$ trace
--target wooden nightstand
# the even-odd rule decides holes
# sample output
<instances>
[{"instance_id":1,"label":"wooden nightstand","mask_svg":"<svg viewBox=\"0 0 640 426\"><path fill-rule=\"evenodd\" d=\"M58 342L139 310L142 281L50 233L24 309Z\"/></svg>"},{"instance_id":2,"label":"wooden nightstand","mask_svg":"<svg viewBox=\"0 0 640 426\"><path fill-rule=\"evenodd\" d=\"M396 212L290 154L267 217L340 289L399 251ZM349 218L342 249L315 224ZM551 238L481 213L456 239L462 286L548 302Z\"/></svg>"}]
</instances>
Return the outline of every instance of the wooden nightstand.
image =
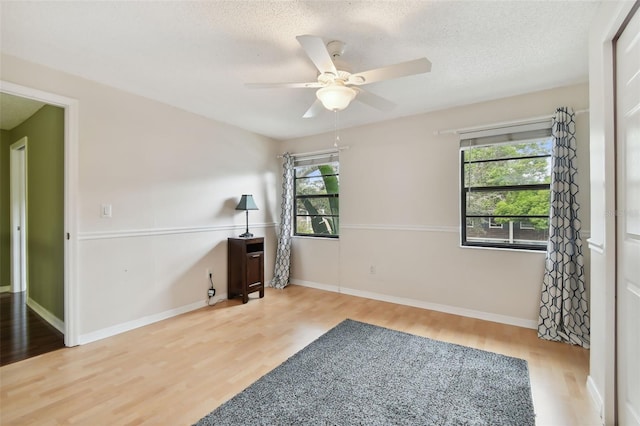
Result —
<instances>
[{"instance_id":1,"label":"wooden nightstand","mask_svg":"<svg viewBox=\"0 0 640 426\"><path fill-rule=\"evenodd\" d=\"M242 296L243 303L248 303L248 294L259 290L259 298L264 297L264 238L260 237L253 237L249 238L228 238L228 298L231 299L235 297Z\"/></svg>"}]
</instances>

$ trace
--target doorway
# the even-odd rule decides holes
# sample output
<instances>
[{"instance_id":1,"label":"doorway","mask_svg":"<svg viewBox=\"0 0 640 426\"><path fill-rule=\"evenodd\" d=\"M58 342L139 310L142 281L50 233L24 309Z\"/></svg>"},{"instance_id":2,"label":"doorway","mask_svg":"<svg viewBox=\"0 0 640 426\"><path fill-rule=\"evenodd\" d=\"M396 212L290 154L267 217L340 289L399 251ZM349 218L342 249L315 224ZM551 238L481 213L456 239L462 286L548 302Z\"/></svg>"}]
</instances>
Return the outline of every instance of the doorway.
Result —
<instances>
[{"instance_id":1,"label":"doorway","mask_svg":"<svg viewBox=\"0 0 640 426\"><path fill-rule=\"evenodd\" d=\"M10 145L10 177L9 181L10 185L10 266L11 293L26 292L27 288L27 259L26 240L27 224L26 220L27 198L27 137L23 137L18 141Z\"/></svg>"},{"instance_id":2,"label":"doorway","mask_svg":"<svg viewBox=\"0 0 640 426\"><path fill-rule=\"evenodd\" d=\"M2 263L10 266L1 274L3 282L10 282L9 291L0 295L1 327L0 365L5 365L64 347L63 274L64 260L61 255L63 251L63 190L64 110L58 107L2 93L0 97L3 113L1 124L3 166L1 175L2 185Z\"/></svg>"},{"instance_id":3,"label":"doorway","mask_svg":"<svg viewBox=\"0 0 640 426\"><path fill-rule=\"evenodd\" d=\"M63 154L64 160L63 181L62 207L64 219L63 229L56 237L63 241L60 249L63 253L60 257L60 261L63 265L63 313L58 315L63 319L54 318L58 321L56 328L60 329L64 335L64 346L74 346L78 344L78 324L77 317L78 313L77 290L77 223L76 210L77 190L78 102L73 99L8 82L0 81L0 92L25 99L38 101L58 107L63 108L64 134L64 145ZM25 276L31 279L28 270L28 255L24 257L27 265ZM31 150L29 139L25 148ZM27 291L31 291L28 284ZM27 206L26 210L27 214L29 210Z\"/></svg>"}]
</instances>

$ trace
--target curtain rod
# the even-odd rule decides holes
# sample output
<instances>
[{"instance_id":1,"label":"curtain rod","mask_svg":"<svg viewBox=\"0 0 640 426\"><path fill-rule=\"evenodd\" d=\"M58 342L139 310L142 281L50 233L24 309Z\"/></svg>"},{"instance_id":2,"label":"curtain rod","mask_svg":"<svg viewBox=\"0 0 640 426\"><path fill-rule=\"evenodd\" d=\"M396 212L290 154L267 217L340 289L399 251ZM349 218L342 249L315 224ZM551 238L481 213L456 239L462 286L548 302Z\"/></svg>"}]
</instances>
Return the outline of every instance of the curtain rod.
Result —
<instances>
[{"instance_id":1,"label":"curtain rod","mask_svg":"<svg viewBox=\"0 0 640 426\"><path fill-rule=\"evenodd\" d=\"M553 118L553 114L548 115L537 117L508 121L470 127L456 129L438 130L433 132L434 135L453 134L458 134L473 131L485 130L513 125L527 124L539 122L552 119ZM575 115L579 115L585 113L589 111L589 109L585 109L574 111Z\"/></svg>"},{"instance_id":2,"label":"curtain rod","mask_svg":"<svg viewBox=\"0 0 640 426\"><path fill-rule=\"evenodd\" d=\"M289 154L293 157L306 156L323 154L327 154L337 152L344 150L348 150L350 146L341 146L343 147L338 147L330 149L321 150L303 153L297 153ZM280 154L275 157L278 158L283 158L284 154Z\"/></svg>"}]
</instances>

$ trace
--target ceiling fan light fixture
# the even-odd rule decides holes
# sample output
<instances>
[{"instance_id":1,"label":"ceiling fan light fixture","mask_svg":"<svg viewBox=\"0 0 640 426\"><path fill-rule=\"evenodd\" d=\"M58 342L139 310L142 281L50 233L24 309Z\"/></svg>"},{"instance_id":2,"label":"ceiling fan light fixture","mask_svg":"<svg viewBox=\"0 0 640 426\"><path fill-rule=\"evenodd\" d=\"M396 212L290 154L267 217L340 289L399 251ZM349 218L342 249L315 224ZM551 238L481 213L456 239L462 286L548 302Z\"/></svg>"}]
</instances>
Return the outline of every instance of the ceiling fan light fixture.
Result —
<instances>
[{"instance_id":1,"label":"ceiling fan light fixture","mask_svg":"<svg viewBox=\"0 0 640 426\"><path fill-rule=\"evenodd\" d=\"M335 84L319 89L316 93L317 98L318 98L325 108L331 111L340 111L346 108L355 97L357 93L355 89L339 84Z\"/></svg>"}]
</instances>

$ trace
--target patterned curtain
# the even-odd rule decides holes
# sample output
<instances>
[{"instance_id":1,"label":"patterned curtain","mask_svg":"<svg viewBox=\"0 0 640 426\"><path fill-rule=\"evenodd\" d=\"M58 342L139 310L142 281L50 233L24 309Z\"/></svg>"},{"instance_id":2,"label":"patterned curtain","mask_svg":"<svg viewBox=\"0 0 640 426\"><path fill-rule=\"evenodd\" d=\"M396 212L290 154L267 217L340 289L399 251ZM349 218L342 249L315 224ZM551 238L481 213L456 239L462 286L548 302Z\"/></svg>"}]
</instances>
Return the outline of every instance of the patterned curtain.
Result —
<instances>
[{"instance_id":1,"label":"patterned curtain","mask_svg":"<svg viewBox=\"0 0 640 426\"><path fill-rule=\"evenodd\" d=\"M274 276L270 286L281 290L289 284L290 264L291 240L293 216L294 170L294 159L289 153L285 153L283 157L283 179L280 229L275 264Z\"/></svg>"},{"instance_id":2,"label":"patterned curtain","mask_svg":"<svg viewBox=\"0 0 640 426\"><path fill-rule=\"evenodd\" d=\"M590 326L584 276L584 263L580 233L581 224L578 218L579 204L575 201L578 190L576 179L576 147L574 114L571 108L561 107L556 110L553 121L553 148L551 170L551 199L549 239L546 257L538 326L538 336L546 340L569 342L589 349L589 334Z\"/></svg>"}]
</instances>

